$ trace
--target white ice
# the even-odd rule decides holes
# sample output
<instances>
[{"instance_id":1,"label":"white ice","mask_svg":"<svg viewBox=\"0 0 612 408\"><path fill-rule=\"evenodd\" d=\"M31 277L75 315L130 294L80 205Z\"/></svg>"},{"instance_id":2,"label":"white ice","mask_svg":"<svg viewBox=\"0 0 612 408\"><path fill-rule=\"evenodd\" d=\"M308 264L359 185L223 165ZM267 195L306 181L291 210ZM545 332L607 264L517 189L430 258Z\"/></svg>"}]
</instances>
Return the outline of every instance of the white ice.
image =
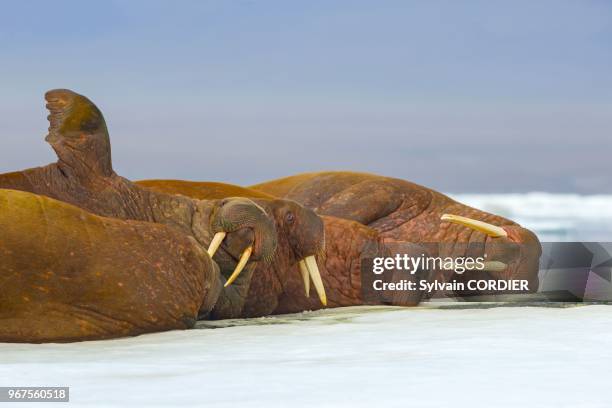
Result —
<instances>
[{"instance_id":1,"label":"white ice","mask_svg":"<svg viewBox=\"0 0 612 408\"><path fill-rule=\"evenodd\" d=\"M31 345L0 344L0 383L4 386L70 386L71 406L92 405L108 406L297 407L564 407L612 407L609 379L612 368L612 310L607 305L564 308L507 307L488 309L448 310L421 308L363 307L226 323L241 326L160 333L119 340L61 344Z\"/></svg>"}]
</instances>

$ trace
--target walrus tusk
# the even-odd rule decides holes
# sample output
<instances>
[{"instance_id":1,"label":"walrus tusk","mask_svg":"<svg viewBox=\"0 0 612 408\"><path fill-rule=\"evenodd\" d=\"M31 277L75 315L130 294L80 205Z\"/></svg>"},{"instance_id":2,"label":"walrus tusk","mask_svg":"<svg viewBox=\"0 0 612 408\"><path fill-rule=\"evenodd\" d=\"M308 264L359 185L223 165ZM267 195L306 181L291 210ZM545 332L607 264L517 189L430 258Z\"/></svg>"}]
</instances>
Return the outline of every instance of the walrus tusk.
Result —
<instances>
[{"instance_id":1,"label":"walrus tusk","mask_svg":"<svg viewBox=\"0 0 612 408\"><path fill-rule=\"evenodd\" d=\"M507 232L502 228L488 223L457 215L449 214L445 214L441 216L441 220L462 225L484 233L490 236L495 238L508 236Z\"/></svg>"},{"instance_id":2,"label":"walrus tusk","mask_svg":"<svg viewBox=\"0 0 612 408\"><path fill-rule=\"evenodd\" d=\"M306 264L304 260L302 260L298 262L300 270L303 279L305 294L307 298L310 296L310 278L308 269Z\"/></svg>"},{"instance_id":3,"label":"walrus tusk","mask_svg":"<svg viewBox=\"0 0 612 408\"><path fill-rule=\"evenodd\" d=\"M244 250L238 263L234 271L225 283L224 287L226 287L233 283L242 271L246 265L251 255L253 248L254 247L250 246Z\"/></svg>"},{"instance_id":4,"label":"walrus tusk","mask_svg":"<svg viewBox=\"0 0 612 408\"><path fill-rule=\"evenodd\" d=\"M476 271L497 272L501 272L507 269L507 264L503 262L499 261L487 261L483 263L483 267L481 268L469 269L465 271ZM447 270L455 270L459 266L464 266L462 265L457 265L453 262L454 263L445 263L442 265L442 269ZM462 274L464 272L457 272L458 274Z\"/></svg>"},{"instance_id":5,"label":"walrus tusk","mask_svg":"<svg viewBox=\"0 0 612 408\"><path fill-rule=\"evenodd\" d=\"M486 261L488 262L484 262L484 267L482 270L490 272L501 272L507 269L507 264L503 262L499 261Z\"/></svg>"},{"instance_id":6,"label":"walrus tusk","mask_svg":"<svg viewBox=\"0 0 612 408\"><path fill-rule=\"evenodd\" d=\"M327 299L324 287L318 266L315 257L312 255L303 259L304 262L308 271L309 275L313 282L315 288L319 296L321 302L325 307L327 304Z\"/></svg>"},{"instance_id":7,"label":"walrus tusk","mask_svg":"<svg viewBox=\"0 0 612 408\"><path fill-rule=\"evenodd\" d=\"M218 249L226 235L226 233L224 232L219 232L214 235L213 239L210 244L208 250L208 252L211 258L212 258Z\"/></svg>"}]
</instances>

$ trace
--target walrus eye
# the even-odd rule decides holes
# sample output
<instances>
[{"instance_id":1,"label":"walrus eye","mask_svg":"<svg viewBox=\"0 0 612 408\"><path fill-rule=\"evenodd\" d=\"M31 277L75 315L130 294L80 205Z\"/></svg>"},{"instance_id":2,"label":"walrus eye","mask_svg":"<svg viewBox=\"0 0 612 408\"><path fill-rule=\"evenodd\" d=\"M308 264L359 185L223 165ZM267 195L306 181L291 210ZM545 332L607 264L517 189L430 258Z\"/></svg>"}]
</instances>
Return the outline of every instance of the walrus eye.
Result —
<instances>
[{"instance_id":1,"label":"walrus eye","mask_svg":"<svg viewBox=\"0 0 612 408\"><path fill-rule=\"evenodd\" d=\"M285 219L287 223L292 224L294 221L295 217L293 213L292 212L289 212L285 215Z\"/></svg>"}]
</instances>

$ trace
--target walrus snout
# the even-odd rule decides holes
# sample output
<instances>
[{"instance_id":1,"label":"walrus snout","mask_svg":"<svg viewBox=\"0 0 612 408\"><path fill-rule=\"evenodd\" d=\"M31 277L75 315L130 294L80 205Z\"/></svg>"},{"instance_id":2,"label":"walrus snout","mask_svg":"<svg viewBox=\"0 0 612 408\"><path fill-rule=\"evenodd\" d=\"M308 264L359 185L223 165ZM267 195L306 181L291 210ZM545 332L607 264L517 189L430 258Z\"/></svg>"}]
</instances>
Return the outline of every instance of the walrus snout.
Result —
<instances>
[{"instance_id":1,"label":"walrus snout","mask_svg":"<svg viewBox=\"0 0 612 408\"><path fill-rule=\"evenodd\" d=\"M541 252L541 245L536 235L529 230L518 225L508 225L498 226L487 222L453 214L445 214L440 217L442 221L461 225L465 227L486 234L486 239L482 248L486 258L483 263L483 267L478 271L471 271L477 274L499 280L508 279L523 280L527 282L527 292L535 292L538 288L538 269Z\"/></svg>"},{"instance_id":2,"label":"walrus snout","mask_svg":"<svg viewBox=\"0 0 612 408\"><path fill-rule=\"evenodd\" d=\"M503 258L503 252L509 253L513 255L508 261L508 265L507 270L501 272L501 278L528 280L529 293L537 291L539 284L538 275L540 259L542 251L540 242L535 234L531 230L515 225L513 226L505 226L504 229L508 235L499 241L507 241L509 244L499 243L498 245L502 250L498 257ZM513 246L516 248L514 251L504 248Z\"/></svg>"},{"instance_id":3,"label":"walrus snout","mask_svg":"<svg viewBox=\"0 0 612 408\"><path fill-rule=\"evenodd\" d=\"M209 254L212 258L223 242L227 251L238 242L238 246L243 248L233 273L227 280L224 286L230 285L240 274L250 260L262 260L267 263L271 261L277 247L277 233L273 223L264 209L250 199L242 197L232 197L221 200L213 212L211 219L211 230L215 233L208 249ZM238 241L232 240L231 237L241 237ZM240 243L247 243L246 247Z\"/></svg>"}]
</instances>

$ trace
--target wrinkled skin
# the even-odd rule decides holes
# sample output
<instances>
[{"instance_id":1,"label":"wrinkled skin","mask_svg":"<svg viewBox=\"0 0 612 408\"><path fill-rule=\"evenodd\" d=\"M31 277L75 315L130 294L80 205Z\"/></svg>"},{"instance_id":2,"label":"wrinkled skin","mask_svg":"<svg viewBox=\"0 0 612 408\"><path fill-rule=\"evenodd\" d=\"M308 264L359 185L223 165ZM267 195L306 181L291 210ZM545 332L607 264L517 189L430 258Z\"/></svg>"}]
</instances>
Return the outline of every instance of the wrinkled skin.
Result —
<instances>
[{"instance_id":1,"label":"wrinkled skin","mask_svg":"<svg viewBox=\"0 0 612 408\"><path fill-rule=\"evenodd\" d=\"M0 317L7 323L0 335L8 341L60 341L113 337L189 326L194 320L193 296L177 295L175 307L180 311L166 320L163 299L170 299L173 291L198 294L198 316L215 318L291 312L318 308L322 305L313 293L307 298L296 263L303 255L325 253L319 258L330 307L378 302L363 298L360 257L375 255L393 255L393 242L481 242L492 256L507 263L509 268L498 276L524 277L533 281L534 261L539 255L539 244L532 234L509 221L459 204L436 192L401 180L355 173L319 173L296 176L262 184L246 190L236 186L226 189L217 183L212 192L193 185L179 197L144 189L116 175L112 169L108 133L101 113L89 100L65 89L47 93L51 126L47 140L58 154L59 162L45 167L0 175L0 197L5 193L8 197L1 221L10 234L0 238L1 247L8 260L2 267L2 277L15 277L15 272L29 266L33 273L18 275L23 280L12 282L18 290L11 292L11 312ZM117 268L105 273L113 278L103 283L89 281L66 284L66 292L56 279L71 278L78 267L83 270L84 278L104 268L87 266L108 260L90 247L101 248L104 254L118 253L125 247L134 248L134 256L117 259ZM492 239L464 227L440 222L439 217L443 212L466 215L503 226L509 237ZM33 295L39 311L59 298L78 286L74 292L87 306L72 308L73 300L58 308L48 325L27 312ZM252 261L232 286L222 290L223 282L246 246L254 246ZM210 242L218 226L225 228L229 234L212 262L203 250ZM36 254L42 251L50 236L59 246L39 265L28 266ZM116 294L111 291L112 284L123 283L125 271L136 271L144 280L129 281L126 291ZM153 308L152 324L133 327L142 316L133 315L143 304ZM280 231L277 253L273 257L264 250L275 245L262 243L257 237L271 237L276 230ZM76 267L68 257L53 258L60 248L73 245L78 249ZM525 244L512 251L495 249L495 240ZM258 204L251 206L219 198L238 196L251 197ZM385 302L395 304L416 304L420 298L399 296ZM204 278L203 289L189 276L203 264ZM29 213L35 224L20 231L15 220L27 218ZM285 217L289 208L294 215L293 221L303 228L291 229ZM36 224L51 225L41 242ZM87 235L97 229L114 233L98 243L100 234ZM139 300L129 295L143 290L142 284L151 291ZM199 259L183 264L181 254L194 254ZM112 296L117 296L119 311L107 305ZM41 206L45 211L35 212L36 202L56 198ZM163 280L146 281L159 275L156 267L167 273ZM273 271L253 280L254 270ZM100 331L101 321L107 311L115 321L107 319ZM68 329L66 333L51 330L51 324ZM451 248L450 255L459 256L465 250ZM321 240L321 218L326 238L324 246ZM51 279L47 286L38 284L41 279ZM250 208L248 216L235 208ZM267 269L262 264L271 257L273 261ZM447 247L440 247L433 252L443 254ZM15 193L22 202L12 205ZM93 313L84 316L81 309L86 309ZM21 194L1 189L22 190ZM42 296L47 289L52 298ZM302 204L275 198L288 198ZM324 215L319 219L312 210Z\"/></svg>"},{"instance_id":2,"label":"wrinkled skin","mask_svg":"<svg viewBox=\"0 0 612 408\"><path fill-rule=\"evenodd\" d=\"M283 305L288 302L298 302L301 306L296 311L322 308L322 303L315 290L310 290L310 297L305 295L304 284L297 265L299 261L313 255L320 267L325 247L324 222L315 212L289 200L251 198L265 209L275 224L278 235L278 246L274 257L271 263L262 267L257 273L257 280L252 283L241 316L246 317L253 317L286 312Z\"/></svg>"},{"instance_id":3,"label":"wrinkled skin","mask_svg":"<svg viewBox=\"0 0 612 408\"><path fill-rule=\"evenodd\" d=\"M209 314L213 310L224 314L223 305L244 302L246 289L250 283L254 269L259 261L271 258L276 246L276 232L272 223L261 207L243 198L223 200L199 200L157 193L144 189L117 175L112 168L109 136L103 116L95 105L86 98L68 90L55 90L46 93L47 106L51 113L49 133L46 138L58 155L58 162L42 167L0 175L0 192L7 195L9 189L32 193L21 198L35 210L42 197L54 199L53 206L63 209L62 205L70 204L83 210L84 221L69 217L50 221L55 224L65 222L62 228L80 230L85 236L76 239L84 248L100 244L86 235L89 231L87 214L117 219L137 221L146 224L160 224L155 236L167 244L166 248L151 241L138 248L144 260L151 256L146 252L161 251L158 255L167 259L176 255L177 251L170 238L180 234L185 242L198 246L207 282L195 287L210 288L206 294L199 293L201 301L197 313L191 313L192 307L188 307L192 322L199 315ZM0 236L0 242L19 265L23 265L21 248L38 248L39 243L26 241L27 235L22 235L19 240L5 241L5 236ZM237 285L224 288L225 276L232 272L241 253L248 246L253 246L253 253L248 265L236 281ZM219 252L219 269L210 259L205 250L220 224L228 233L226 241ZM116 273L127 274L142 267L145 275L165 266L164 262L144 263L134 256L131 260L126 258L122 269ZM126 332L120 322L130 319L115 310L115 333L110 324L99 338L142 333L138 328ZM96 297L88 298L89 294L100 293L94 288L83 288L84 301L97 307L109 300ZM52 337L30 338L25 335L22 339L7 333L5 341L51 341ZM129 229L129 224L118 224L112 230L117 236L109 235L105 239L116 239L118 246L122 238L121 225ZM9 213L16 209L9 205L6 209L7 224L12 220L18 227L20 220ZM124 246L135 244L129 240L142 240L146 233L130 235ZM80 333L82 339L96 338L96 331ZM147 331L163 330L170 326L160 320L159 328L148 327ZM156 280L138 283L151 286L153 293L158 289ZM3 274L12 272L8 260L2 267ZM63 316L68 320L75 319L68 309ZM87 255L93 258L88 262L98 264L95 253ZM166 264L176 269L178 263L173 259ZM181 285L190 285L190 279L179 280ZM169 270L168 273L181 277L180 271ZM60 262L56 274L65 273ZM26 284L30 276L24 273L22 284ZM164 305L160 303L156 312L162 314ZM61 241L61 236L52 231L51 235ZM62 218L62 210L53 213ZM90 316L92 326L97 316ZM131 281L135 292L139 287ZM0 341L4 337L0 327ZM23 212L20 219L27 218ZM78 258L81 252L74 251ZM28 320L22 325L29 326Z\"/></svg>"},{"instance_id":4,"label":"wrinkled skin","mask_svg":"<svg viewBox=\"0 0 612 408\"><path fill-rule=\"evenodd\" d=\"M306 297L302 278L298 266L298 261L309 256L316 256L320 267L324 261L325 243L324 222L315 212L300 205L294 201L275 198L270 195L234 185L213 182L205 183L174 180L142 180L135 183L150 190L161 193L180 195L196 199L221 199L225 197L238 195L249 198L262 207L271 218L278 233L278 242L276 252L270 263L258 265L254 274L258 277L251 281L244 304L231 308L226 306L225 311L231 310L231 314L220 314L215 311L209 317L216 318L239 317L254 317L280 313L317 309L322 307L321 301L314 290ZM328 302L332 301L328 292ZM325 271L321 269L322 279ZM341 306L338 302L333 306Z\"/></svg>"},{"instance_id":5,"label":"wrinkled skin","mask_svg":"<svg viewBox=\"0 0 612 408\"><path fill-rule=\"evenodd\" d=\"M0 264L0 342L64 342L112 338L166 330L191 328L194 324L199 310L208 300L218 296L218 267L192 238L164 225L96 216L77 207L39 195L13 190L0 190L0 256L3 260Z\"/></svg>"},{"instance_id":6,"label":"wrinkled skin","mask_svg":"<svg viewBox=\"0 0 612 408\"><path fill-rule=\"evenodd\" d=\"M504 262L509 266L502 272L474 271L461 275L446 271L435 271L430 279L463 281L469 279L526 279L531 292L537 290L538 282L537 276L539 255L541 251L539 242L533 233L506 219L460 204L437 192L402 180L361 173L328 172L299 175L264 183L247 188L229 185L207 182L191 182L175 180L144 180L136 183L157 191L194 197L220 198L227 194L240 194L254 199L277 196L296 201L317 212L324 221L325 237L325 251L319 263L330 307L358 305L366 303L388 303L398 305L416 305L421 299L421 292L394 292L386 299L364 299L360 260L365 257L382 256L393 256L398 253L407 253L415 257L425 253L432 256L479 256L486 252L488 259ZM283 294L273 313L283 313L320 308L316 301L300 296L303 285L294 277L298 275L294 268L284 278ZM492 238L463 226L443 222L439 219L444 212L467 216L503 227L509 237ZM487 294L483 292L451 293L456 296ZM278 246L277 258L283 258L282 244ZM393 275L392 279L401 279L399 275ZM409 244L420 243L425 246Z\"/></svg>"},{"instance_id":7,"label":"wrinkled skin","mask_svg":"<svg viewBox=\"0 0 612 408\"><path fill-rule=\"evenodd\" d=\"M427 246L429 254L443 256L479 256L486 252L489 260L501 261L507 264L507 269L499 272L487 272L475 271L455 277L460 281L466 279L526 279L529 283L530 291L536 291L538 286L538 266L541 249L538 239L532 232L505 218L484 212L459 203L436 191L403 180L370 174L347 172L322 172L303 174L262 183L249 187L255 191L294 200L322 215L352 220L375 230L387 244L395 242L434 243ZM468 217L499 226L507 233L507 237L494 238L464 226L440 221L441 216L447 213Z\"/></svg>"}]
</instances>

